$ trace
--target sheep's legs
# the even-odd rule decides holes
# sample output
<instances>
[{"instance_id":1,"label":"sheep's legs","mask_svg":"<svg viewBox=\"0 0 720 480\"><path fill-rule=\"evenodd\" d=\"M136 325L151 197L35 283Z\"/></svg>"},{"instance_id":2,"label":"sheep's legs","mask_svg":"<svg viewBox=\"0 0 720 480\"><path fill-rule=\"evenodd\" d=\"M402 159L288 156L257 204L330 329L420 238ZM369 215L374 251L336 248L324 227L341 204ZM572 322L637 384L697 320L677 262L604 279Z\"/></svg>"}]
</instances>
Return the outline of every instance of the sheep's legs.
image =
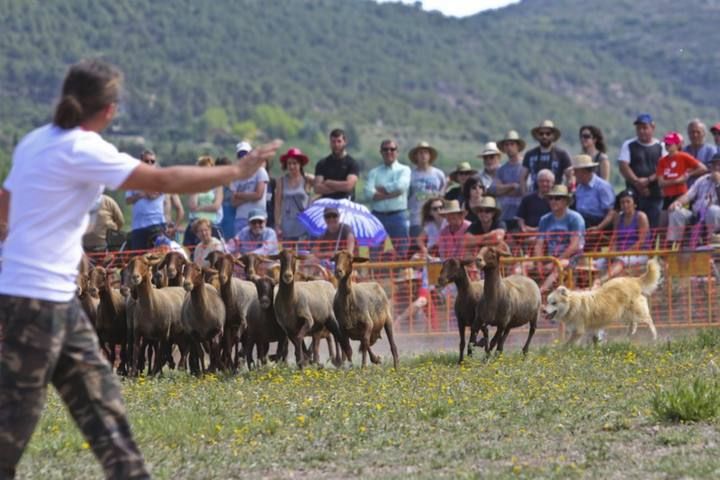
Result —
<instances>
[{"instance_id":1,"label":"sheep's legs","mask_svg":"<svg viewBox=\"0 0 720 480\"><path fill-rule=\"evenodd\" d=\"M537 322L535 318L534 320L529 323L529 333L525 344L522 350L523 354L527 354L529 350L529 346L532 339L534 335L536 328L536 324Z\"/></svg>"},{"instance_id":2,"label":"sheep's legs","mask_svg":"<svg viewBox=\"0 0 720 480\"><path fill-rule=\"evenodd\" d=\"M459 352L459 357L458 364L462 363L464 359L464 353L466 342L465 335L466 337L466 328L464 324L461 319L458 319L458 324L460 337Z\"/></svg>"},{"instance_id":3,"label":"sheep's legs","mask_svg":"<svg viewBox=\"0 0 720 480\"><path fill-rule=\"evenodd\" d=\"M498 344L500 339L503 332L503 330L501 327L497 327L495 334L489 344L489 346L486 342L486 353L488 356L494 347Z\"/></svg>"},{"instance_id":4,"label":"sheep's legs","mask_svg":"<svg viewBox=\"0 0 720 480\"><path fill-rule=\"evenodd\" d=\"M397 370L398 366L398 353L394 337L392 320L388 319L385 324L384 327L388 341L390 345L392 357L393 357L393 361L394 369Z\"/></svg>"},{"instance_id":5,"label":"sheep's legs","mask_svg":"<svg viewBox=\"0 0 720 480\"><path fill-rule=\"evenodd\" d=\"M348 337L342 332L338 323L336 319L333 317L326 320L325 326L339 342L342 347L344 352L347 357L349 362L351 363L352 351ZM340 367L342 363L337 361L334 362L336 367ZM339 355L335 358L339 359L341 357Z\"/></svg>"},{"instance_id":6,"label":"sheep's legs","mask_svg":"<svg viewBox=\"0 0 720 480\"><path fill-rule=\"evenodd\" d=\"M508 336L511 329L509 327L505 327L503 330L502 336L500 337L497 348L498 353L502 353L504 349L504 344Z\"/></svg>"}]
</instances>

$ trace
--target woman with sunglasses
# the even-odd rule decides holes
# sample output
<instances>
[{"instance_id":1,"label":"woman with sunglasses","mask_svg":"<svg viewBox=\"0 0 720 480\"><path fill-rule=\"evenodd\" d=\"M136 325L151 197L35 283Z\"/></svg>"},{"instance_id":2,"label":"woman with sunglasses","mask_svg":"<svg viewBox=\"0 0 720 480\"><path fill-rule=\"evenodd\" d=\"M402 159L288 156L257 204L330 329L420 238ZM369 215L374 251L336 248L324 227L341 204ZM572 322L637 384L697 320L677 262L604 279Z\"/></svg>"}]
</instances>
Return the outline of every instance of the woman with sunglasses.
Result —
<instances>
[{"instance_id":1,"label":"woman with sunglasses","mask_svg":"<svg viewBox=\"0 0 720 480\"><path fill-rule=\"evenodd\" d=\"M330 257L340 250L347 250L354 253L356 240L353 232L350 226L341 222L338 209L327 206L324 210L324 219L327 227L325 233L317 238L316 249L315 247L316 256Z\"/></svg>"},{"instance_id":2,"label":"woman with sunglasses","mask_svg":"<svg viewBox=\"0 0 720 480\"><path fill-rule=\"evenodd\" d=\"M447 224L441 213L444 207L444 203L442 197L434 197L427 200L423 205L421 209L422 229L421 233L417 236L417 244L421 254L425 258L436 252L441 230Z\"/></svg>"},{"instance_id":3,"label":"woman with sunglasses","mask_svg":"<svg viewBox=\"0 0 720 480\"><path fill-rule=\"evenodd\" d=\"M75 281L82 255L81 239L89 222L88 212L104 188L171 193L193 193L210 189L229 179L247 178L255 173L265 159L274 155L279 146L279 141L258 149L242 161L230 166L213 168L182 166L155 168L120 152L100 136L116 115L122 80L120 71L105 62L90 60L73 65L66 76L52 123L37 128L20 141L13 154L12 167L0 193L0 226L9 225L3 252L3 265L0 280L0 478L11 478L43 411L49 382L54 385L109 479L149 479L143 458L133 438L118 383L107 360L101 355L97 337L75 294Z\"/></svg>"},{"instance_id":4,"label":"woman with sunglasses","mask_svg":"<svg viewBox=\"0 0 720 480\"><path fill-rule=\"evenodd\" d=\"M583 125L579 131L579 137L582 149L582 153L588 155L593 159L593 163L598 163L595 174L607 181L610 181L610 162L606 152L606 147L603 133L598 127L591 125Z\"/></svg>"}]
</instances>

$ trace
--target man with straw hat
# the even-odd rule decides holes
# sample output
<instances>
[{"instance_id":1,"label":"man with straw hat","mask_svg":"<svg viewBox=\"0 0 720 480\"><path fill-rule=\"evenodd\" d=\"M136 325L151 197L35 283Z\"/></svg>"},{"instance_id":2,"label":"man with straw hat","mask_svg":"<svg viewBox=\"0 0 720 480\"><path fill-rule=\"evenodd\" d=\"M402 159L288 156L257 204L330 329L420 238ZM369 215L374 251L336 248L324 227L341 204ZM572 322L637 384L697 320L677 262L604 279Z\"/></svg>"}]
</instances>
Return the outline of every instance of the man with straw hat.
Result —
<instances>
[{"instance_id":1,"label":"man with straw hat","mask_svg":"<svg viewBox=\"0 0 720 480\"><path fill-rule=\"evenodd\" d=\"M414 165L411 170L411 176L408 200L408 206L410 214L410 237L415 238L421 233L422 229L421 207L430 198L444 195L447 184L445 176L442 170L432 166L438 155L438 151L427 142L420 142L417 146L410 150L408 157Z\"/></svg>"},{"instance_id":2,"label":"man with straw hat","mask_svg":"<svg viewBox=\"0 0 720 480\"><path fill-rule=\"evenodd\" d=\"M521 153L525 148L525 142L514 129L507 132L504 138L497 142L498 148L508 157L508 161L498 169L495 180L496 196L499 206L502 210L502 219L506 224L510 232L514 232L520 230L516 218L519 206L523 196L523 188L521 188L521 184L523 176L522 157Z\"/></svg>"},{"instance_id":3,"label":"man with straw hat","mask_svg":"<svg viewBox=\"0 0 720 480\"><path fill-rule=\"evenodd\" d=\"M441 211L441 215L446 219L447 225L441 229L438 244L440 257L444 260L450 258L462 258L464 254L464 236L471 224L469 221L465 220L465 211L457 200L450 200L445 203L445 208Z\"/></svg>"},{"instance_id":4,"label":"man with straw hat","mask_svg":"<svg viewBox=\"0 0 720 480\"><path fill-rule=\"evenodd\" d=\"M602 230L612 226L614 211L615 194L612 185L594 173L595 169L598 165L589 155L582 154L574 157L572 165L577 183L575 194L575 209L583 218L589 230Z\"/></svg>"},{"instance_id":5,"label":"man with straw hat","mask_svg":"<svg viewBox=\"0 0 720 480\"><path fill-rule=\"evenodd\" d=\"M495 178L500 165L501 152L498 148L495 142L487 142L478 157L483 160L483 170L479 175L480 177L486 192L495 196Z\"/></svg>"},{"instance_id":6,"label":"man with straw hat","mask_svg":"<svg viewBox=\"0 0 720 480\"><path fill-rule=\"evenodd\" d=\"M541 218L538 230L539 234L537 238L534 250L534 256L553 256L559 258L563 267L573 264L582 253L584 245L585 222L580 214L570 209L571 195L565 185L555 185L548 194L551 211ZM550 289L557 278L558 272L554 263L542 264L538 265L542 273L550 272L541 286L541 291L546 292Z\"/></svg>"},{"instance_id":7,"label":"man with straw hat","mask_svg":"<svg viewBox=\"0 0 720 480\"><path fill-rule=\"evenodd\" d=\"M536 127L531 130L532 137L540 144L526 153L523 160L523 178L521 184L523 186L527 185L528 178L530 178L532 191L537 188L536 180L538 172L543 169L549 169L554 173L556 184L561 184L564 176L569 180L572 171L570 170L571 162L569 154L564 150L559 148L555 145L561 135L560 131L551 120L544 120Z\"/></svg>"},{"instance_id":8,"label":"man with straw hat","mask_svg":"<svg viewBox=\"0 0 720 480\"><path fill-rule=\"evenodd\" d=\"M465 182L472 176L478 173L475 169L472 168L469 162L460 162L454 171L449 174L449 179L457 184L457 185L448 190L445 196L445 200L456 200L463 204L464 200L462 193Z\"/></svg>"},{"instance_id":9,"label":"man with straw hat","mask_svg":"<svg viewBox=\"0 0 720 480\"><path fill-rule=\"evenodd\" d=\"M504 240L507 229L506 225L501 219L501 210L498 206L496 200L491 196L484 196L478 201L471 202L470 207L473 212L477 215L478 221L472 223L467 232L467 237L466 246L478 246L490 244L495 244L500 241Z\"/></svg>"}]
</instances>

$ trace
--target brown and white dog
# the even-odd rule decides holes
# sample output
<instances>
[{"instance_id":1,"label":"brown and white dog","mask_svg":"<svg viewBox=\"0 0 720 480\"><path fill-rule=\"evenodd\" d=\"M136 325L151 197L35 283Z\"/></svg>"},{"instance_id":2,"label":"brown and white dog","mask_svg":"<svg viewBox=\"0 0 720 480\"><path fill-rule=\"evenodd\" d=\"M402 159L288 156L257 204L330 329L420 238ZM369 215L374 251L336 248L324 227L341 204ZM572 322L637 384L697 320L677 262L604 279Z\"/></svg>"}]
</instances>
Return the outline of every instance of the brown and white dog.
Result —
<instances>
[{"instance_id":1,"label":"brown and white dog","mask_svg":"<svg viewBox=\"0 0 720 480\"><path fill-rule=\"evenodd\" d=\"M544 311L549 320L563 322L570 332L568 344L577 343L587 331L597 335L597 331L617 322L625 323L628 327L628 337L636 332L638 323L646 323L655 341L658 336L651 316L647 297L654 292L661 280L661 266L655 258L648 262L646 273L639 277L618 277L611 279L596 289L585 291L573 291L563 286L559 287L548 296Z\"/></svg>"}]
</instances>

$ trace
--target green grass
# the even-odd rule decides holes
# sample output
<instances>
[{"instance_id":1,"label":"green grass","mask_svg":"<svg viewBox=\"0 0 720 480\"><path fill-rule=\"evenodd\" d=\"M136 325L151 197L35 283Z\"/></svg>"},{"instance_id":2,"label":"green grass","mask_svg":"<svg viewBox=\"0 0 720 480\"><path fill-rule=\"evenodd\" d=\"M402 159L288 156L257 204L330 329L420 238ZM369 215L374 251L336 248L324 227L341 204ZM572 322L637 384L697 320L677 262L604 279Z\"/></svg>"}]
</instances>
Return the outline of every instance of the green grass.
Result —
<instances>
[{"instance_id":1,"label":"green grass","mask_svg":"<svg viewBox=\"0 0 720 480\"><path fill-rule=\"evenodd\" d=\"M552 346L535 349L525 358L515 351L486 362L477 356L458 368L455 354L434 353L402 358L398 373L388 366L342 370L309 368L301 372L289 367L271 367L233 377L209 376L199 380L174 371L159 379L124 380L123 387L134 432L156 478L463 478L616 478L621 471L624 478L717 478L720 473L720 435L716 416L703 414L693 423L672 423L658 413L658 405L707 406L692 382L694 393L676 394L690 379L716 393L717 342L706 334L668 344L645 346L617 343L598 348L568 349ZM19 469L20 478L100 478L100 470L54 392ZM676 403L662 396L675 391Z\"/></svg>"}]
</instances>

